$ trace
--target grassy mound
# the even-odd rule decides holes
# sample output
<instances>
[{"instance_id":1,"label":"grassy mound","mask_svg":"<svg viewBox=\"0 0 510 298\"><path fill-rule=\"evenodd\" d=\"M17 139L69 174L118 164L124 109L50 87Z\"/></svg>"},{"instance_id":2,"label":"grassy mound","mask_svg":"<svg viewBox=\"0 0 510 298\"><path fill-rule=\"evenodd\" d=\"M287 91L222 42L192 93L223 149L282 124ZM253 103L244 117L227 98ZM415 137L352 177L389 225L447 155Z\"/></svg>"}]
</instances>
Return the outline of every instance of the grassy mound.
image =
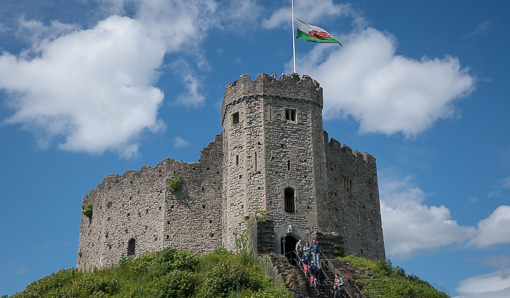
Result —
<instances>
[{"instance_id":1,"label":"grassy mound","mask_svg":"<svg viewBox=\"0 0 510 298\"><path fill-rule=\"evenodd\" d=\"M197 254L191 252L173 249L169 249L131 259L122 258L117 266L105 269L97 269L92 272L82 272L76 269L61 270L32 283L22 292L12 295L11 298L38 297L232 297L254 297L258 298L273 297L289 298L293 296L282 289L276 289L272 286L270 277L264 275L255 259L244 251L238 254L229 253L226 249L218 248L215 252L201 257Z\"/></svg>"},{"instance_id":2,"label":"grassy mound","mask_svg":"<svg viewBox=\"0 0 510 298\"><path fill-rule=\"evenodd\" d=\"M449 298L450 296L444 292L437 290L427 282L420 279L413 274L407 274L403 268L393 266L390 260L382 261L374 261L352 256L342 257L337 259L344 262L343 267L351 268L346 275L361 288L364 294L373 298L429 298Z\"/></svg>"}]
</instances>

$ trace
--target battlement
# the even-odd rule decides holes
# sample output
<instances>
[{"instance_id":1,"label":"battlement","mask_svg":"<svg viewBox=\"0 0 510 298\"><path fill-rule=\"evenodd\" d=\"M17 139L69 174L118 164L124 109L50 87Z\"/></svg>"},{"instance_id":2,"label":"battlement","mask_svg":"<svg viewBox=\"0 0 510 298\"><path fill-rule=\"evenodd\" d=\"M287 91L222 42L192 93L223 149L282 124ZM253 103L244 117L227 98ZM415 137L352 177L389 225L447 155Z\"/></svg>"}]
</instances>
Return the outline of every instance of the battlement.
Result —
<instances>
[{"instance_id":1,"label":"battlement","mask_svg":"<svg viewBox=\"0 0 510 298\"><path fill-rule=\"evenodd\" d=\"M368 164L375 164L376 161L375 157L370 154L366 152L362 154L362 153L356 150L354 150L349 146L345 144L342 145L340 142L333 138L332 137L329 141L329 146L330 148L348 155L356 159L361 160ZM328 133L324 130L325 141L328 145Z\"/></svg>"},{"instance_id":2,"label":"battlement","mask_svg":"<svg viewBox=\"0 0 510 298\"><path fill-rule=\"evenodd\" d=\"M289 75L285 75L279 80L272 79L268 74L262 73L256 76L256 80L252 81L249 74L244 74L233 82L226 85L222 106L222 120L223 122L225 107L228 105L245 97L268 96L306 100L310 100L316 103L322 110L323 104L323 89L317 81L306 75L300 76L295 73Z\"/></svg>"}]
</instances>

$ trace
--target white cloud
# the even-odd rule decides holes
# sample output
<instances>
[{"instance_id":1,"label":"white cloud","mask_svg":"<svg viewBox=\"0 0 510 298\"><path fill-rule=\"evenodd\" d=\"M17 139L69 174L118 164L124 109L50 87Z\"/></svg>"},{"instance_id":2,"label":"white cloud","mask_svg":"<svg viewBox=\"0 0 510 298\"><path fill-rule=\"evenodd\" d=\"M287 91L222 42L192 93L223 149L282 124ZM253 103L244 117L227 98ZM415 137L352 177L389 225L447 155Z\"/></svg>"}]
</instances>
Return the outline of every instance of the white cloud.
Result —
<instances>
[{"instance_id":1,"label":"white cloud","mask_svg":"<svg viewBox=\"0 0 510 298\"><path fill-rule=\"evenodd\" d=\"M258 19L263 10L263 8L257 4L257 0L233 0L229 2L221 2L225 7L218 8L218 11L222 20L226 25L229 29L234 29L236 33L243 32L248 27L253 27L253 25Z\"/></svg>"},{"instance_id":2,"label":"white cloud","mask_svg":"<svg viewBox=\"0 0 510 298\"><path fill-rule=\"evenodd\" d=\"M470 197L468 200L473 203L475 203L479 201L480 200L476 197Z\"/></svg>"},{"instance_id":3,"label":"white cloud","mask_svg":"<svg viewBox=\"0 0 510 298\"><path fill-rule=\"evenodd\" d=\"M455 290L463 295L455 297L456 298L505 298L510 297L510 278L504 276L501 271L497 271L492 273L470 277L460 282L460 286Z\"/></svg>"},{"instance_id":4,"label":"white cloud","mask_svg":"<svg viewBox=\"0 0 510 298\"><path fill-rule=\"evenodd\" d=\"M507 177L501 181L501 184L502 188L506 188L506 189L510 188L510 177Z\"/></svg>"},{"instance_id":5,"label":"white cloud","mask_svg":"<svg viewBox=\"0 0 510 298\"><path fill-rule=\"evenodd\" d=\"M337 45L317 45L306 55L299 57L298 72L310 75L324 86L324 118L329 119L351 116L360 122L360 133L376 132L390 135L401 132L408 138L414 137L430 127L439 119L452 118L456 113L455 102L460 98L469 94L474 88L474 78L468 74L468 69L462 69L457 58L447 56L443 59L429 59L424 57L419 61L395 54L397 43L395 37L372 28L367 28L339 38L344 45L343 49Z\"/></svg>"},{"instance_id":6,"label":"white cloud","mask_svg":"<svg viewBox=\"0 0 510 298\"><path fill-rule=\"evenodd\" d=\"M174 147L177 148L182 148L188 146L188 142L187 142L182 138L178 136L174 138Z\"/></svg>"},{"instance_id":7,"label":"white cloud","mask_svg":"<svg viewBox=\"0 0 510 298\"><path fill-rule=\"evenodd\" d=\"M302 1L295 1L294 5L294 15L299 18L308 23L319 26L318 24L312 24L325 18L333 16L342 16L355 15L350 4L335 4L332 0L319 1L319 2L300 0ZM262 21L262 27L269 29L278 27L285 23L290 25L291 19L291 6L286 6L288 7L281 8L274 12L269 18Z\"/></svg>"},{"instance_id":8,"label":"white cloud","mask_svg":"<svg viewBox=\"0 0 510 298\"><path fill-rule=\"evenodd\" d=\"M31 48L17 56L4 52L0 57L0 89L4 89L8 95L7 105L15 112L4 121L13 124L20 124L24 128L35 133L40 145L47 146L56 141L63 150L99 153L110 150L126 157L136 154L139 146L137 139L144 133L162 131L165 126L158 116L158 110L163 100L163 93L155 87L164 55L185 50L186 55L194 55L200 68L207 68L207 63L197 48L209 28L215 23L212 13L216 8L215 1L162 1L136 1L137 15L134 19L118 16L110 16L89 30L79 30L76 26L54 22L46 28L40 22L21 20L19 32L33 43ZM199 106L205 97L198 92L199 86L197 78L191 74L186 74L182 79L188 91L185 95L170 94L183 104ZM126 1L107 1L117 11L121 11Z\"/></svg>"},{"instance_id":9,"label":"white cloud","mask_svg":"<svg viewBox=\"0 0 510 298\"><path fill-rule=\"evenodd\" d=\"M487 196L490 197L500 197L501 195L499 191L492 191L490 192L489 192Z\"/></svg>"},{"instance_id":10,"label":"white cloud","mask_svg":"<svg viewBox=\"0 0 510 298\"><path fill-rule=\"evenodd\" d=\"M409 177L404 178L398 177L386 171L380 171L381 212L386 252L389 256L400 260L407 259L422 251L428 251L435 252L448 245L463 242L475 234L475 229L471 227L459 226L456 221L451 219L449 209L444 206L428 206L423 203L426 195L421 189L411 184Z\"/></svg>"},{"instance_id":11,"label":"white cloud","mask_svg":"<svg viewBox=\"0 0 510 298\"><path fill-rule=\"evenodd\" d=\"M179 60L171 64L171 68L174 70L178 77L183 83L188 92L181 94L177 95L176 102L183 105L189 107L197 107L202 106L206 97L199 92L200 86L200 81L198 78L189 66L188 63L183 60Z\"/></svg>"},{"instance_id":12,"label":"white cloud","mask_svg":"<svg viewBox=\"0 0 510 298\"><path fill-rule=\"evenodd\" d=\"M156 69L161 65L165 49L161 43L148 37L147 29L138 21L124 17L112 16L100 22L93 29L76 31L38 45L38 57L31 59L18 58L5 52L0 58L0 87L6 90L11 95L7 104L16 112L5 121L14 124L22 124L24 128L37 132L37 136L42 144L47 144L56 137L62 136L66 139L59 146L63 150L97 153L112 150L128 157L137 152L136 138L145 130L156 131L163 129L164 125L157 117L157 111L163 99L163 93L152 85L156 79Z\"/></svg>"},{"instance_id":13,"label":"white cloud","mask_svg":"<svg viewBox=\"0 0 510 298\"><path fill-rule=\"evenodd\" d=\"M46 26L41 22L33 20L26 20L23 15L19 21L19 26L17 30L17 36L28 41L34 46L39 48L43 45L52 40L61 36L72 32L80 29L79 25L73 24L68 24L62 23L58 21L51 21L49 26Z\"/></svg>"},{"instance_id":14,"label":"white cloud","mask_svg":"<svg viewBox=\"0 0 510 298\"><path fill-rule=\"evenodd\" d=\"M475 30L467 34L466 37L473 36L473 35L477 35L485 33L489 28L491 23L490 20L485 20L487 21L482 22Z\"/></svg>"},{"instance_id":15,"label":"white cloud","mask_svg":"<svg viewBox=\"0 0 510 298\"><path fill-rule=\"evenodd\" d=\"M477 248L487 247L492 245L501 244L506 244L510 243L510 206L501 205L487 218L479 221L477 235L468 242L468 246L473 246Z\"/></svg>"}]
</instances>

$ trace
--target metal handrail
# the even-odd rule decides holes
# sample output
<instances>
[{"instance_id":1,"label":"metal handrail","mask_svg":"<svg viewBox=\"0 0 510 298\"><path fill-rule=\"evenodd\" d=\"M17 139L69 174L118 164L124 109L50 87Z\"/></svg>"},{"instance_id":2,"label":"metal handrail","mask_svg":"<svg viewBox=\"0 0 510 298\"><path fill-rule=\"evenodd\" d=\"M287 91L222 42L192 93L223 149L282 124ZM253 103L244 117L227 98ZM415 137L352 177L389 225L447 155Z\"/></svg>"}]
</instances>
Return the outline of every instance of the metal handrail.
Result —
<instances>
[{"instance_id":1,"label":"metal handrail","mask_svg":"<svg viewBox=\"0 0 510 298\"><path fill-rule=\"evenodd\" d=\"M305 271L301 263L301 261L298 257L297 253L294 251L290 251L296 256L297 264L298 264L297 266L301 269L304 274L306 279L310 282L310 284L315 290L317 294L318 296L320 292L319 290L318 290L316 285L311 282L309 276L308 272Z\"/></svg>"},{"instance_id":2,"label":"metal handrail","mask_svg":"<svg viewBox=\"0 0 510 298\"><path fill-rule=\"evenodd\" d=\"M346 293L349 298L353 298L352 297L347 289L347 284L344 283L344 287L345 291L342 291L345 293L341 294L345 297L345 295ZM323 259L328 263L326 265L329 269L331 260L328 258L322 253L319 254L321 254ZM366 298L366 297L357 286L356 284L352 283L352 284L356 289L359 294L364 298ZM341 276L340 272L337 273ZM351 284L348 285L351 286Z\"/></svg>"}]
</instances>

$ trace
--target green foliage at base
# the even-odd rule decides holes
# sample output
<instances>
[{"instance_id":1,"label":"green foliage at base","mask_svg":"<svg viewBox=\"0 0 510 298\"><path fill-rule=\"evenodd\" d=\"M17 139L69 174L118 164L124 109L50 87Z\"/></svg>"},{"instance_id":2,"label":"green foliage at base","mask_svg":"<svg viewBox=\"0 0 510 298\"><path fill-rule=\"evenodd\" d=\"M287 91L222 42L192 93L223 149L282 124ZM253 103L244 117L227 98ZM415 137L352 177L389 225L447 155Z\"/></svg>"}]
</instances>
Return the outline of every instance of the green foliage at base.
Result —
<instances>
[{"instance_id":1,"label":"green foliage at base","mask_svg":"<svg viewBox=\"0 0 510 298\"><path fill-rule=\"evenodd\" d=\"M231 298L242 297L266 298L270 297L289 298L294 296L290 293L286 292L284 288L277 289L272 286L270 277L264 275L261 271L258 263L254 257L249 255L246 251L234 254L223 248L219 248L213 253L199 257L198 254L182 250L168 249L155 253L143 255L135 259L129 259L123 256L116 267L104 269L97 269L92 272L83 272L76 269L61 270L30 284L23 292L12 295L10 298L46 297L184 297L227 297Z\"/></svg>"},{"instance_id":2,"label":"green foliage at base","mask_svg":"<svg viewBox=\"0 0 510 298\"><path fill-rule=\"evenodd\" d=\"M362 258L351 256L339 258L338 259L349 263L351 267L360 269L354 277L353 281L362 286L364 294L373 298L426 298L449 298L450 296L444 292L436 290L427 282L420 279L415 274L407 274L403 268L399 267L394 267L389 259L387 260L373 261Z\"/></svg>"}]
</instances>

